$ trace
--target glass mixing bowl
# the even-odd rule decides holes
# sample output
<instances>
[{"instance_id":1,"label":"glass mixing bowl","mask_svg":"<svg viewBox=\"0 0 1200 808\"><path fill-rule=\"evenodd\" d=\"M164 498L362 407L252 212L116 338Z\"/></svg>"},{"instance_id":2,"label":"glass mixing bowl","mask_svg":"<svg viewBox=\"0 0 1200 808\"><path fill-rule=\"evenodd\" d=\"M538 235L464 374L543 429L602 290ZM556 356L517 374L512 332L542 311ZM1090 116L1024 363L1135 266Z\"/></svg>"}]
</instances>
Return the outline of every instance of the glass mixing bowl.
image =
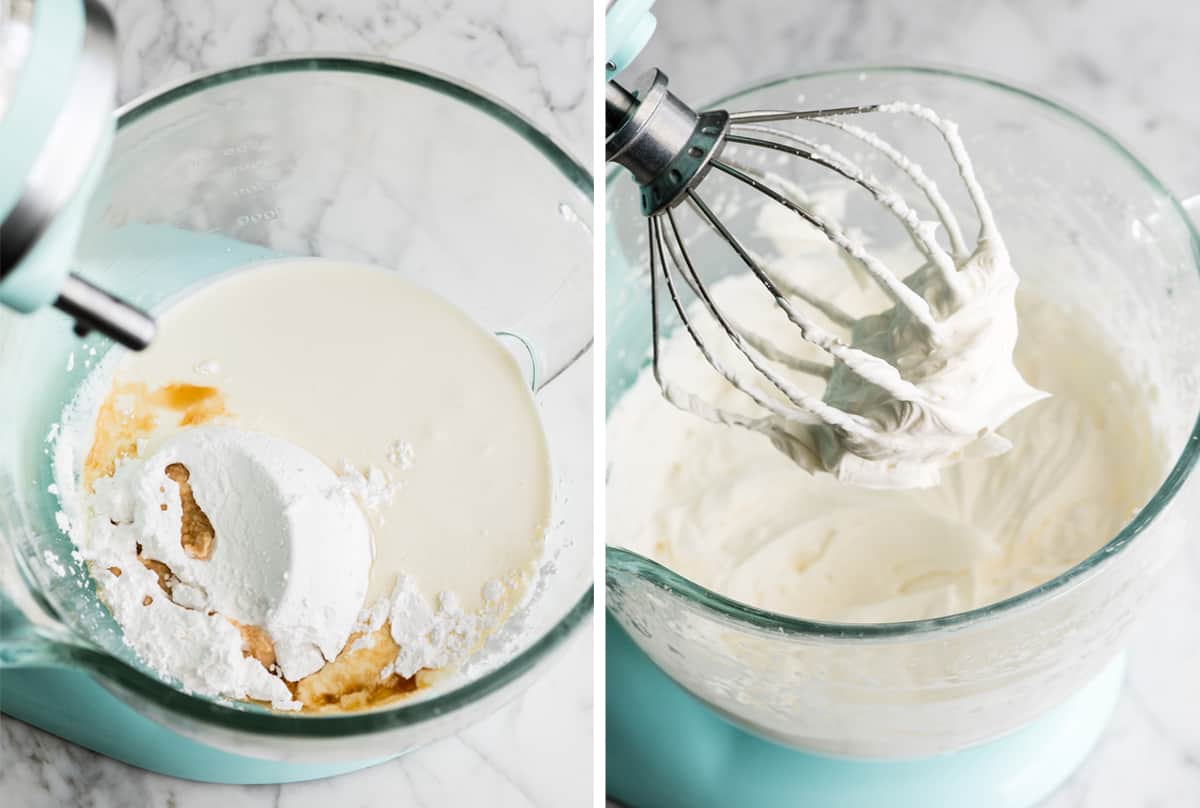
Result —
<instances>
[{"instance_id":1,"label":"glass mixing bowl","mask_svg":"<svg viewBox=\"0 0 1200 808\"><path fill-rule=\"evenodd\" d=\"M82 380L111 344L95 337L79 341L65 317L0 315L0 534L14 551L4 588L25 610L4 609L0 664L63 665L85 670L134 709L209 746L264 758L319 761L375 759L421 745L478 720L527 686L590 614L592 600L590 370L592 181L587 171L517 113L457 82L400 64L339 58L292 58L248 65L195 78L124 107L110 161L90 206L76 257L78 270L100 285L151 308L196 283L248 262L282 254L376 263L440 293L501 337L522 363L542 414L555 474L555 519L546 543L556 569L544 577L504 655L483 657L466 683L388 708L334 716L295 716L183 694L147 671L121 642L119 629L97 599L86 571L70 558L71 542L56 528L47 435ZM321 339L321 322L313 322L312 339Z\"/></svg>"},{"instance_id":2,"label":"glass mixing bowl","mask_svg":"<svg viewBox=\"0 0 1200 808\"><path fill-rule=\"evenodd\" d=\"M620 547L622 536L607 536L607 607L640 648L666 673L712 709L757 734L803 750L851 757L910 758L957 750L998 736L1037 717L1096 677L1119 654L1132 621L1178 542L1200 519L1200 497L1179 495L1200 451L1200 330L1200 240L1178 204L1140 162L1102 130L1051 101L1001 83L938 69L878 68L817 73L757 86L719 103L728 110L814 108L901 100L927 104L958 123L1024 285L1035 285L1053 298L1084 310L1127 345L1130 373L1153 383L1147 392L1171 464L1154 496L1116 536L1096 536L1100 549L1051 581L1000 603L936 619L885 624L836 624L793 619L747 606L688 581L655 562ZM613 172L608 185L607 403L610 409L648 362L650 323L645 230L635 186L625 172ZM931 129L909 123L884 130L885 136L932 173L943 190L959 188L953 165ZM752 223L761 201L731 182L713 191L705 179L704 199L721 201L719 213L755 248ZM713 239L702 235L688 245L697 268L707 268L710 283L737 263L704 259ZM869 165L881 178L905 189L888 163ZM969 211L960 193L950 199L956 211ZM876 115L869 125L889 126ZM771 155L770 170L782 170Z\"/></svg>"}]
</instances>

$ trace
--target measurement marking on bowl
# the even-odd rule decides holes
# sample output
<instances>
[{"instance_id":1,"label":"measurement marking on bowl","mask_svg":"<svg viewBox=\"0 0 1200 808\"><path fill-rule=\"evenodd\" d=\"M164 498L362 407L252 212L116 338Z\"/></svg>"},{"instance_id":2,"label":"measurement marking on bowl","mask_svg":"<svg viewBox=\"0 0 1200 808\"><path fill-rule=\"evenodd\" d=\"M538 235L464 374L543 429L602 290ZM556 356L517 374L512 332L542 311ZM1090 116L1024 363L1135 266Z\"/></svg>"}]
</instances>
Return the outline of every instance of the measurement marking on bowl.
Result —
<instances>
[{"instance_id":1,"label":"measurement marking on bowl","mask_svg":"<svg viewBox=\"0 0 1200 808\"><path fill-rule=\"evenodd\" d=\"M269 141L265 140L251 140L241 142L225 148L221 150L221 155L226 157L254 152L261 152L270 151L272 147Z\"/></svg>"},{"instance_id":2,"label":"measurement marking on bowl","mask_svg":"<svg viewBox=\"0 0 1200 808\"><path fill-rule=\"evenodd\" d=\"M249 162L233 165L230 170L235 173L241 173L249 171L255 171L266 167L272 164L268 159L258 159Z\"/></svg>"},{"instance_id":3,"label":"measurement marking on bowl","mask_svg":"<svg viewBox=\"0 0 1200 808\"><path fill-rule=\"evenodd\" d=\"M237 188L232 192L234 197L243 197L250 196L265 192L274 188L279 184L280 180L261 180L251 184Z\"/></svg>"},{"instance_id":4,"label":"measurement marking on bowl","mask_svg":"<svg viewBox=\"0 0 1200 808\"><path fill-rule=\"evenodd\" d=\"M235 221L235 226L243 226L278 219L280 210L276 207L262 211L239 216Z\"/></svg>"}]
</instances>

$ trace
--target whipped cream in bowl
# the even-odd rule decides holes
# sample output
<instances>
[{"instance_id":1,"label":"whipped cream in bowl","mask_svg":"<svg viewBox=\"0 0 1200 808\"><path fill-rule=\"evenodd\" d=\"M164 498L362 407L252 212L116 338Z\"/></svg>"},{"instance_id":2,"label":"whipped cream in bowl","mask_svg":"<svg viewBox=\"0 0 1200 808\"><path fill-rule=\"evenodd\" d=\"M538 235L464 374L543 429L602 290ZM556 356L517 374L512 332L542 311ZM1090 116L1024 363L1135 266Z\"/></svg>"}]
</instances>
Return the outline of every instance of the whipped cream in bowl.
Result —
<instances>
[{"instance_id":1,"label":"whipped cream in bowl","mask_svg":"<svg viewBox=\"0 0 1200 808\"><path fill-rule=\"evenodd\" d=\"M975 246L968 248L943 193L923 169L867 130L835 121L833 128L875 146L922 191L936 219L924 221L891 189L872 194L902 222L907 242L866 246L872 237L846 223L851 182L804 189L781 177L772 180L809 213L804 217L764 197L754 212L754 235L764 241L762 264L782 302L751 272L728 273L710 285L710 296L734 323L753 324L754 345L777 364L769 377L785 394L770 398L752 363L696 300L689 313L690 328L706 330L707 353L697 350L691 332L680 327L658 347L661 380L645 368L609 418L611 540L663 563L698 583L752 605L801 618L854 622L890 622L941 617L1017 594L1068 569L1119 528L1151 491L1161 462L1118 463L1151 434L1149 413L1105 335L1072 311L1024 287L956 124L924 106L895 102L879 109L930 124L943 141L979 226ZM838 415L820 423L778 403L809 395ZM849 334L843 339L804 323L791 309L807 306ZM1106 412L1116 389L1124 392L1120 425ZM845 174L885 186L848 160ZM807 369L828 354L835 360L822 374ZM834 148L818 148L829 161L846 161ZM945 247L931 239L940 226L947 231ZM1054 486L1036 486L1041 475L1053 475Z\"/></svg>"},{"instance_id":2,"label":"whipped cream in bowl","mask_svg":"<svg viewBox=\"0 0 1200 808\"><path fill-rule=\"evenodd\" d=\"M1144 169L1057 107L986 81L931 70L838 71L765 85L728 102L731 109L788 109L799 94L820 109L893 97L919 100L958 122L1000 238L954 255L958 280L977 273L980 283L960 297L961 328L947 329L954 352L980 348L964 367L938 366L935 350L888 316L841 332L847 345L877 338L869 353L895 357L904 379L918 370L931 388L946 381L952 405L991 425L910 420L895 395L858 398L883 427L957 432L973 451L950 451L923 485L874 487L860 474L838 474L836 454L780 452L773 429L817 447L812 430L767 419L764 430L730 429L667 403L651 375L647 325L644 223L614 228L609 254L627 262L609 268L608 603L618 623L657 666L698 698L764 737L798 748L851 757L906 758L950 752L997 737L1037 718L1108 671L1107 683L1119 680L1117 654L1133 617L1187 523L1163 508L1192 464L1187 435L1194 418L1195 340L1179 343L1200 286L1171 268L1187 252L1165 247L1177 228L1146 239L1144 214L1161 223L1160 208L1128 190L1142 187ZM894 306L829 240L780 206L728 183L701 186L701 195L773 276L837 307L851 327ZM809 181L787 174L821 216L836 222L926 298L937 321L955 321L937 289L929 295L927 261L870 195L813 169ZM681 205L682 233L717 305L790 358L825 362L724 244L693 223ZM764 417L677 330L659 345L662 376L703 401L751 422ZM934 132L883 121L880 134L920 162L958 212L972 209L956 167ZM609 218L636 218L639 198L626 177L610 184ZM901 171L889 160L863 163L929 211ZM858 157L841 133L807 123L804 135ZM825 380L786 376L811 397L827 395ZM771 153L754 166L760 177L785 173ZM748 373L731 350L716 358ZM903 341L922 350L910 362L901 348ZM1171 509L1196 510L1177 495ZM944 228L938 242L954 252Z\"/></svg>"}]
</instances>

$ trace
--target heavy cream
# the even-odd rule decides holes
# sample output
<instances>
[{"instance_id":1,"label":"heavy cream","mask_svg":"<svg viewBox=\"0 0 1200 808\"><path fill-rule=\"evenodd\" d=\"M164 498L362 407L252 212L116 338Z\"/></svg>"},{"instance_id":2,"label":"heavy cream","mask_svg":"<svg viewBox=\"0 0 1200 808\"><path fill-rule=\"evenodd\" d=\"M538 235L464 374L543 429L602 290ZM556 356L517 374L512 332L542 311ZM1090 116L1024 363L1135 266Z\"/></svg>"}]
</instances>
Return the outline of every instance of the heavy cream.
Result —
<instances>
[{"instance_id":1,"label":"heavy cream","mask_svg":"<svg viewBox=\"0 0 1200 808\"><path fill-rule=\"evenodd\" d=\"M417 688L419 675L463 661L524 597L542 551L551 498L549 458L537 408L516 361L494 337L451 305L391 272L366 266L300 259L247 268L194 291L163 314L158 340L147 351L104 364L70 408L56 454L56 478L68 527L131 646L146 665L199 693L271 701L277 708L356 709Z\"/></svg>"}]
</instances>

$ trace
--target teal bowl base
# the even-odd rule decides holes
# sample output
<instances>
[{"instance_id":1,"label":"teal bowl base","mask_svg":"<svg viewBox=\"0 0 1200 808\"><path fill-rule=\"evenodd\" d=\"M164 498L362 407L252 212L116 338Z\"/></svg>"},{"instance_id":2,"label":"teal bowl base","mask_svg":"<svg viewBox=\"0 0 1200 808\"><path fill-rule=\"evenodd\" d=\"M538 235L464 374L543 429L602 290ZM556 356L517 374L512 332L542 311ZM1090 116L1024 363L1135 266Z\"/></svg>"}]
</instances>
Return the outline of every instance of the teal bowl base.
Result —
<instances>
[{"instance_id":1,"label":"teal bowl base","mask_svg":"<svg viewBox=\"0 0 1200 808\"><path fill-rule=\"evenodd\" d=\"M332 763L285 762L242 756L219 750L174 733L135 711L83 673L67 669L5 669L0 680L0 711L80 746L139 768L174 777L203 782L230 784L275 784L325 778L376 765L394 757Z\"/></svg>"},{"instance_id":2,"label":"teal bowl base","mask_svg":"<svg viewBox=\"0 0 1200 808\"><path fill-rule=\"evenodd\" d=\"M610 798L632 808L726 808L733 805L772 808L929 808L933 806L970 806L974 808L1029 808L1051 793L1084 761L1105 729L1120 696L1126 663L1122 654L1084 688L1034 722L1000 738L966 750L923 759L876 761L837 759L791 749L758 738L723 720L667 677L639 650L611 616L606 619L606 789Z\"/></svg>"}]
</instances>

